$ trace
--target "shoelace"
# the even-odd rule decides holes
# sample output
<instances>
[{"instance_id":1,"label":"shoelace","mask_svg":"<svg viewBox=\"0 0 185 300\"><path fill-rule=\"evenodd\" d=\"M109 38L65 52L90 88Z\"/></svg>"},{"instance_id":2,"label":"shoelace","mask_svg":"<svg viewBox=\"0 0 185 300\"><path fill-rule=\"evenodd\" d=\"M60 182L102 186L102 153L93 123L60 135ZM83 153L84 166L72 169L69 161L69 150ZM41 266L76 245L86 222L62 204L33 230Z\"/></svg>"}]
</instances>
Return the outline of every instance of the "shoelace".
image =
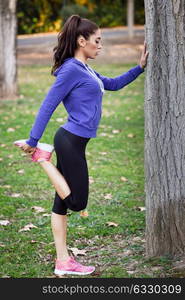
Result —
<instances>
[{"instance_id":1,"label":"shoelace","mask_svg":"<svg viewBox=\"0 0 185 300\"><path fill-rule=\"evenodd\" d=\"M76 264L77 266L81 266L83 265L78 262L74 260L76 259L72 258L71 259L71 263Z\"/></svg>"}]
</instances>

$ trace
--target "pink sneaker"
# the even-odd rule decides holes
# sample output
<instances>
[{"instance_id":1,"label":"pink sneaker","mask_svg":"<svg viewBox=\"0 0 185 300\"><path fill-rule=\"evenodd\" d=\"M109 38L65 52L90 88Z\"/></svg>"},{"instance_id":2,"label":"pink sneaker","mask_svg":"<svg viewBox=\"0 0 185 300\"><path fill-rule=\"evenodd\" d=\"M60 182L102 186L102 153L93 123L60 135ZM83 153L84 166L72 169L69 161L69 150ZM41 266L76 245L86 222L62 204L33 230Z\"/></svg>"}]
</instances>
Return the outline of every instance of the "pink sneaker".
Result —
<instances>
[{"instance_id":1,"label":"pink sneaker","mask_svg":"<svg viewBox=\"0 0 185 300\"><path fill-rule=\"evenodd\" d=\"M26 142L26 140L21 139L23 140L18 140L13 142L14 145L19 147L23 146Z\"/></svg>"},{"instance_id":2,"label":"pink sneaker","mask_svg":"<svg viewBox=\"0 0 185 300\"><path fill-rule=\"evenodd\" d=\"M50 145L51 144L42 143L38 143L36 147L36 149L34 153L32 155L32 161L35 162L49 161L51 159L52 153L54 150L54 146Z\"/></svg>"},{"instance_id":3,"label":"pink sneaker","mask_svg":"<svg viewBox=\"0 0 185 300\"><path fill-rule=\"evenodd\" d=\"M38 141L35 152L32 154L31 158L33 162L38 162L47 161L51 159L52 153L54 151L54 147L52 145L44 143L39 143ZM14 142L14 145L20 147L26 144L26 140L19 140Z\"/></svg>"},{"instance_id":4,"label":"pink sneaker","mask_svg":"<svg viewBox=\"0 0 185 300\"><path fill-rule=\"evenodd\" d=\"M75 261L76 260L72 257L68 257L70 258L65 262L62 262L58 259L56 259L54 274L57 275L71 274L76 275L86 275L90 274L95 271L95 267L91 266L84 266L81 264Z\"/></svg>"}]
</instances>

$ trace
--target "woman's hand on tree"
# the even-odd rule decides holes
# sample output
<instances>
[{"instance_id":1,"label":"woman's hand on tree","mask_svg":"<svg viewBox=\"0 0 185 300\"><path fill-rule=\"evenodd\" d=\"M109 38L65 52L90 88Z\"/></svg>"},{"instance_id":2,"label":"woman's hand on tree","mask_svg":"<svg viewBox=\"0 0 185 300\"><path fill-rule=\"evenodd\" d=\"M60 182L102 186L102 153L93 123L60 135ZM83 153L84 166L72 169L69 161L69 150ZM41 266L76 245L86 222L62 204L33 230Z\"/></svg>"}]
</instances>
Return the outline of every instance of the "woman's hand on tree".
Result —
<instances>
[{"instance_id":1,"label":"woman's hand on tree","mask_svg":"<svg viewBox=\"0 0 185 300\"><path fill-rule=\"evenodd\" d=\"M144 48L143 48L141 56L139 66L140 64L140 67L144 69L147 63L147 60L149 52L146 50L147 46L146 41L144 43Z\"/></svg>"}]
</instances>

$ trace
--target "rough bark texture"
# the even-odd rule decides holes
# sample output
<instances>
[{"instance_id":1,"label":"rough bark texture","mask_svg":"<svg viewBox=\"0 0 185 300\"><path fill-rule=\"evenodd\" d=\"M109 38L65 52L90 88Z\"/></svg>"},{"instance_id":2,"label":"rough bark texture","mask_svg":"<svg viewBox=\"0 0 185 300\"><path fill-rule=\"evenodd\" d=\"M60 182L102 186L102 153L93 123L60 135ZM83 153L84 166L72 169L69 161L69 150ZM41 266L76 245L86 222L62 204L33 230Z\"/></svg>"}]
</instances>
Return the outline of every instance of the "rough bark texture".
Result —
<instances>
[{"instance_id":1,"label":"rough bark texture","mask_svg":"<svg viewBox=\"0 0 185 300\"><path fill-rule=\"evenodd\" d=\"M17 30L16 13L16 0L0 0L0 67L1 65L0 72L0 98L11 98L15 96L17 92L17 85L16 81L17 77L16 52L16 34Z\"/></svg>"},{"instance_id":2,"label":"rough bark texture","mask_svg":"<svg viewBox=\"0 0 185 300\"><path fill-rule=\"evenodd\" d=\"M184 253L185 249L185 0L145 0L146 28L146 37L149 53L148 62L146 70L145 91L145 170L146 214L146 252L148 256L169 255L173 255Z\"/></svg>"}]
</instances>

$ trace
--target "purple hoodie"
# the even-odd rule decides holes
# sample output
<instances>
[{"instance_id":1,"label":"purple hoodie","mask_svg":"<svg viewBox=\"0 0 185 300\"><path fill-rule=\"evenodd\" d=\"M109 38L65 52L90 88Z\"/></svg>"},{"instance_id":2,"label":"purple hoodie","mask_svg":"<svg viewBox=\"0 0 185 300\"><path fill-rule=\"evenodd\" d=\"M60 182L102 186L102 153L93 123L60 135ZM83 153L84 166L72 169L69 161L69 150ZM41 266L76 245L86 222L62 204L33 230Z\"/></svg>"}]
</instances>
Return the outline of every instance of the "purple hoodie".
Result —
<instances>
[{"instance_id":1,"label":"purple hoodie","mask_svg":"<svg viewBox=\"0 0 185 300\"><path fill-rule=\"evenodd\" d=\"M68 114L68 119L66 123L60 126L72 133L82 137L90 138L95 137L101 117L102 109L102 100L103 92L97 79L87 70L88 66L75 58L71 57L66 59L62 65L54 72L56 79L42 103L35 119L35 121L30 132L30 138L25 142L35 148L39 140L42 136L45 129L53 113L59 104L62 102ZM115 91L122 88L137 78L144 70L138 65L127 72L114 78L109 78L101 75L94 71L97 76L102 82L105 90Z\"/></svg>"}]
</instances>

